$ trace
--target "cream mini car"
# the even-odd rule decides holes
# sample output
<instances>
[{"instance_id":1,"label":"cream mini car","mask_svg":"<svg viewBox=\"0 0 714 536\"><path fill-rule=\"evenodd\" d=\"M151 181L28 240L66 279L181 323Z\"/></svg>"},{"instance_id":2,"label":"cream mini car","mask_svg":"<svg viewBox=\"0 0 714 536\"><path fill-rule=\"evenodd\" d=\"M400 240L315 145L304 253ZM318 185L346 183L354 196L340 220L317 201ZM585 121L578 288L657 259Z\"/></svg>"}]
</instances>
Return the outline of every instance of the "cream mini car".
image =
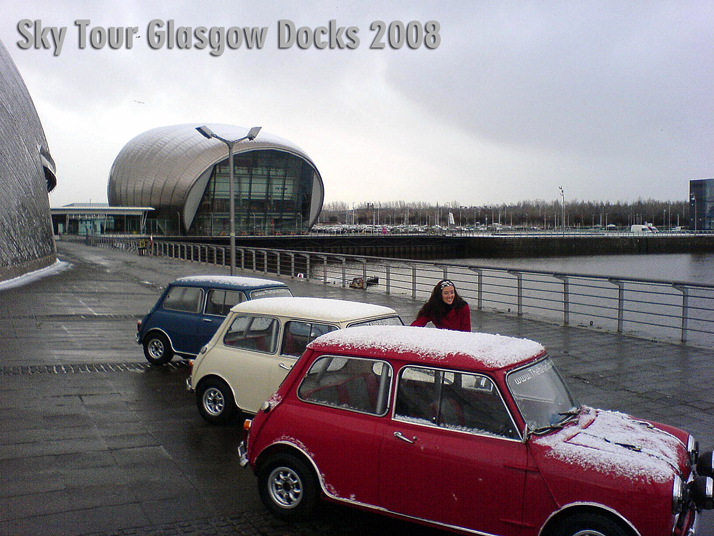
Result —
<instances>
[{"instance_id":1,"label":"cream mini car","mask_svg":"<svg viewBox=\"0 0 714 536\"><path fill-rule=\"evenodd\" d=\"M334 330L355 326L376 325L403 325L402 321L396 312L389 307L341 300L300 297L286 297L247 301L234 306L214 336L201 350L193 364L191 374L187 381L187 389L196 393L199 412L206 421L215 424L227 423L240 412L255 414L261 406L276 390L295 362L302 354L307 344L319 336Z\"/></svg>"}]
</instances>

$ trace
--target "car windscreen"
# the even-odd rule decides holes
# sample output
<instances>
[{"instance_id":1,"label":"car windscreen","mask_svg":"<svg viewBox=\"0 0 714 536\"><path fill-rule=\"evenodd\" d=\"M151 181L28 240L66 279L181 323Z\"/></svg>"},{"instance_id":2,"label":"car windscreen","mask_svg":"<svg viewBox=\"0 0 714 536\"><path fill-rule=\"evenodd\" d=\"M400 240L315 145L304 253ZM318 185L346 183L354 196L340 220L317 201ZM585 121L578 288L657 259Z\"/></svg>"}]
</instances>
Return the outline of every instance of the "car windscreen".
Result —
<instances>
[{"instance_id":1,"label":"car windscreen","mask_svg":"<svg viewBox=\"0 0 714 536\"><path fill-rule=\"evenodd\" d=\"M578 405L549 357L507 374L507 384L512 395L524 420L532 432L546 431L563 424L567 420L578 410Z\"/></svg>"},{"instance_id":2,"label":"car windscreen","mask_svg":"<svg viewBox=\"0 0 714 536\"><path fill-rule=\"evenodd\" d=\"M292 297L293 295L289 288L285 287L274 287L270 288L258 289L250 291L250 299L256 299L271 297Z\"/></svg>"},{"instance_id":3,"label":"car windscreen","mask_svg":"<svg viewBox=\"0 0 714 536\"><path fill-rule=\"evenodd\" d=\"M366 326L397 326L404 325L403 322L399 316L395 315L395 316L386 317L354 322L347 327Z\"/></svg>"}]
</instances>

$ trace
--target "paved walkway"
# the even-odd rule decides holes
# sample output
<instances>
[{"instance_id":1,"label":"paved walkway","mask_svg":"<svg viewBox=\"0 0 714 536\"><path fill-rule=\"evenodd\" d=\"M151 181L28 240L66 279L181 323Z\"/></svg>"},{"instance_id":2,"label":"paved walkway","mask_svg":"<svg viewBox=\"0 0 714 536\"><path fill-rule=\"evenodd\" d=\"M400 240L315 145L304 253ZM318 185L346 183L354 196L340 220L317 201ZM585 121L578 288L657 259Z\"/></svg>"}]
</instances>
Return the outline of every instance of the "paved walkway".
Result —
<instances>
[{"instance_id":1,"label":"paved walkway","mask_svg":"<svg viewBox=\"0 0 714 536\"><path fill-rule=\"evenodd\" d=\"M329 507L317 521L290 526L277 522L265 512L257 497L254 475L238 466L235 447L240 440L240 425L217 427L206 425L197 413L194 398L183 389L187 368L178 360L166 367L149 367L134 340L136 322L153 306L162 286L181 275L227 273L223 268L60 242L57 247L65 268L24 286L0 290L0 535L50 533L59 535L160 534L393 534L399 532L434 535L440 532L338 507ZM711 351L573 327L564 327L506 314L472 311L472 329L534 339L546 345L577 398L584 404L626 412L681 427L695 434L705 449L714 448L714 366ZM394 308L409 322L421 304L412 300L285 277L296 295L322 296L381 303ZM702 534L714 535L714 520L709 512L703 518Z\"/></svg>"}]
</instances>

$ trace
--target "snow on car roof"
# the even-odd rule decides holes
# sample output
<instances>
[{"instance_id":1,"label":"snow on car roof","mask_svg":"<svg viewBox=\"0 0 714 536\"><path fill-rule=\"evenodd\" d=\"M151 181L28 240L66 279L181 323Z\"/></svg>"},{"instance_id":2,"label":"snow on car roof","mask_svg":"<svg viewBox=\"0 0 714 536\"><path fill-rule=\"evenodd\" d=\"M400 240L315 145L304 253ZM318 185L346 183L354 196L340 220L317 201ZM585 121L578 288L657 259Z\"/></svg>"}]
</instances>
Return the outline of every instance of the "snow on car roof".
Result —
<instances>
[{"instance_id":1,"label":"snow on car roof","mask_svg":"<svg viewBox=\"0 0 714 536\"><path fill-rule=\"evenodd\" d=\"M348 330L331 332L316 339L307 347L323 351L333 351L336 347L344 351L366 352L373 356L389 354L399 354L411 360L438 362L448 359L452 366L472 366L477 362L482 368L496 369L520 363L544 353L546 349L540 344L530 340L485 333L464 332L420 327L398 326L354 327Z\"/></svg>"},{"instance_id":2,"label":"snow on car roof","mask_svg":"<svg viewBox=\"0 0 714 536\"><path fill-rule=\"evenodd\" d=\"M301 297L270 297L257 300L246 301L233 307L231 311L244 313L271 314L294 318L311 319L334 322L342 322L385 315L396 315L395 310L384 306L352 301L323 298Z\"/></svg>"},{"instance_id":3,"label":"snow on car roof","mask_svg":"<svg viewBox=\"0 0 714 536\"><path fill-rule=\"evenodd\" d=\"M671 462L677 460L677 451L681 444L678 439L666 432L652 427L647 423L638 421L623 413L595 409L586 407L576 426L567 426L555 433L533 439L539 444L550 448L548 455L563 462L597 471L601 473L648 482L666 482L674 476L676 468Z\"/></svg>"},{"instance_id":4,"label":"snow on car roof","mask_svg":"<svg viewBox=\"0 0 714 536\"><path fill-rule=\"evenodd\" d=\"M237 276L213 275L198 275L182 277L173 282L173 284L179 283L209 285L213 285L225 287L242 287L246 288L267 287L283 287L287 286L283 282L260 278Z\"/></svg>"}]
</instances>

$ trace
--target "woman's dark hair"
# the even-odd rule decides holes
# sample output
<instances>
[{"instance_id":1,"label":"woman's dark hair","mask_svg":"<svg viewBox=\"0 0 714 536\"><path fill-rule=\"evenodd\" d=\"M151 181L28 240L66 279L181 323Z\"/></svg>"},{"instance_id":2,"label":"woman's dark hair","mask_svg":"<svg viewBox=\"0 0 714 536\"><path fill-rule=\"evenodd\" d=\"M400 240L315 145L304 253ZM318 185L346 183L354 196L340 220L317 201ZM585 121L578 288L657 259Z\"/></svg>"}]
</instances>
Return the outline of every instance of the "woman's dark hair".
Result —
<instances>
[{"instance_id":1,"label":"woman's dark hair","mask_svg":"<svg viewBox=\"0 0 714 536\"><path fill-rule=\"evenodd\" d=\"M426 316L430 317L438 322L452 309L457 309L462 307L468 303L458 294L454 284L448 280L442 280L437 283L433 289L430 297L417 313L417 317ZM453 286L455 295L454 300L451 306L444 303L442 296L442 289L448 286Z\"/></svg>"}]
</instances>

